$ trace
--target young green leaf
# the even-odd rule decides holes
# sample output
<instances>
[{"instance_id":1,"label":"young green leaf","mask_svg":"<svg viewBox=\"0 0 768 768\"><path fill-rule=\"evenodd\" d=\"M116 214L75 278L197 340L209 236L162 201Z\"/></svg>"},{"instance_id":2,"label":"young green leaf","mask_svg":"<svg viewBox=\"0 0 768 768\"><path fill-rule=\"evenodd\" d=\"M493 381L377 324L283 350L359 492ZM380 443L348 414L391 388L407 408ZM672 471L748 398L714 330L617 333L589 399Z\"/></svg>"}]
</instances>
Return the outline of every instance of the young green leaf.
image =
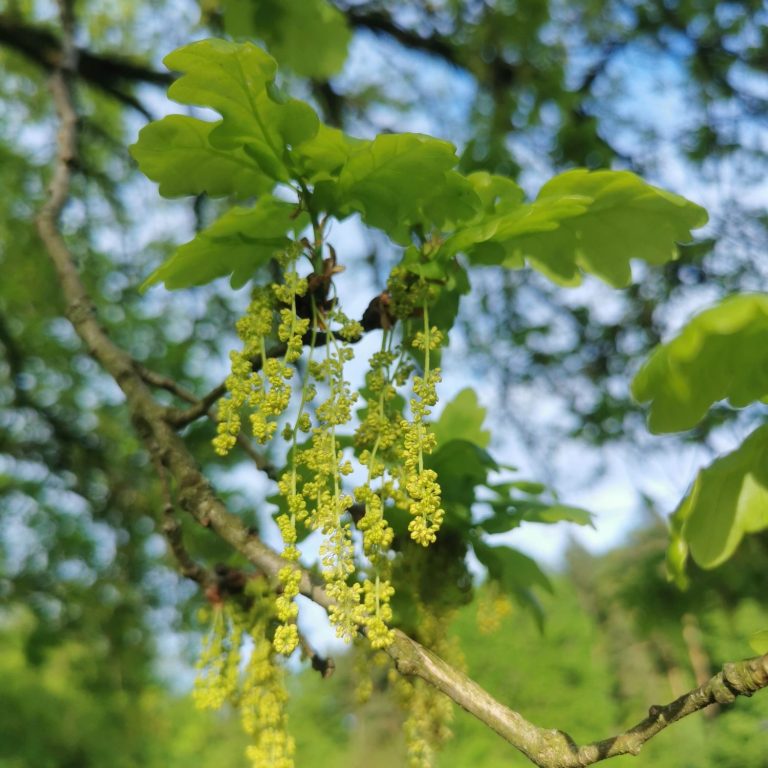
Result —
<instances>
[{"instance_id":1,"label":"young green leaf","mask_svg":"<svg viewBox=\"0 0 768 768\"><path fill-rule=\"evenodd\" d=\"M163 59L166 65L183 73L169 88L168 96L179 103L209 107L219 112L223 118L208 135L212 146L222 149L242 148L251 156L266 175L278 181L289 181L289 148L309 139L317 133L319 121L316 114L308 104L297 100L283 98L273 86L277 68L274 59L251 43L238 44L222 40L212 39L196 42L178 49Z\"/></svg>"},{"instance_id":2,"label":"young green leaf","mask_svg":"<svg viewBox=\"0 0 768 768\"><path fill-rule=\"evenodd\" d=\"M442 184L434 189L432 195L425 200L422 206L422 219L428 230L432 226L443 231L452 231L463 222L473 219L481 209L481 202L476 190L467 178L454 170L450 170L446 173Z\"/></svg>"},{"instance_id":3,"label":"young green leaf","mask_svg":"<svg viewBox=\"0 0 768 768\"><path fill-rule=\"evenodd\" d=\"M714 403L727 398L733 407L743 407L768 395L768 294L746 294L732 297L694 317L674 340L656 348L634 378L631 393L640 402L650 401L649 427L654 433L686 430L696 425Z\"/></svg>"},{"instance_id":4,"label":"young green leaf","mask_svg":"<svg viewBox=\"0 0 768 768\"><path fill-rule=\"evenodd\" d=\"M219 123L210 123L186 116L171 115L142 127L137 142L130 147L130 152L137 162L141 171L149 178L159 183L159 193L167 198L205 193L212 197L229 196L241 199L271 190L275 183L273 179L265 175L256 162L239 147L223 150L211 145L209 136Z\"/></svg>"},{"instance_id":5,"label":"young green leaf","mask_svg":"<svg viewBox=\"0 0 768 768\"><path fill-rule=\"evenodd\" d=\"M474 265L501 265L511 268L523 268L526 260L520 250L521 238L557 229L561 220L579 216L587 212L591 199L581 196L570 196L544 203L523 204L515 189L509 189L506 194L494 195L487 200L485 212L466 225L458 228L455 233L448 237L441 250L452 255L460 252L466 254ZM499 187L499 178L495 177L494 186ZM575 285L579 279L577 275L570 283Z\"/></svg>"},{"instance_id":6,"label":"young green leaf","mask_svg":"<svg viewBox=\"0 0 768 768\"><path fill-rule=\"evenodd\" d=\"M691 490L674 514L675 523L689 547L692 557L702 568L714 568L731 557L744 535L768 528L768 424L752 432L742 445L734 451L719 458L698 474Z\"/></svg>"},{"instance_id":7,"label":"young green leaf","mask_svg":"<svg viewBox=\"0 0 768 768\"><path fill-rule=\"evenodd\" d=\"M300 230L304 226L305 218L295 216L297 206L265 195L252 208L234 207L189 242L181 246L168 261L152 273L141 289L162 281L169 290L205 284L221 276L231 275L232 287L239 288L254 275L255 271L266 264L274 254L289 244L288 232Z\"/></svg>"},{"instance_id":8,"label":"young green leaf","mask_svg":"<svg viewBox=\"0 0 768 768\"><path fill-rule=\"evenodd\" d=\"M477 395L473 389L465 388L456 395L453 400L446 404L439 418L432 426L432 430L437 439L437 445L441 446L451 440L456 439L462 439L470 442L482 448L486 448L490 441L491 435L489 431L482 429L486 416L486 409L479 405Z\"/></svg>"},{"instance_id":9,"label":"young green leaf","mask_svg":"<svg viewBox=\"0 0 768 768\"><path fill-rule=\"evenodd\" d=\"M454 147L450 143L424 135L403 133L379 135L356 150L342 168L337 181L318 186L316 190L328 211L343 216L358 211L368 225L382 229L398 242L408 244L410 227L434 216L444 219L454 216L468 205L466 193L449 207L441 207L437 195L447 184L456 187L461 184L461 177L447 174L457 162ZM431 215L424 213L429 206ZM470 190L469 199L474 193Z\"/></svg>"},{"instance_id":10,"label":"young green leaf","mask_svg":"<svg viewBox=\"0 0 768 768\"><path fill-rule=\"evenodd\" d=\"M537 268L556 279L571 281L578 276L578 270L595 275L614 287L624 287L631 282L630 259L637 258L658 265L677 258L677 243L692 241L691 230L704 225L708 219L704 209L682 197L649 185L634 174L623 171L598 171L574 170L555 177L541 188L536 204L546 205L571 196L589 197L593 201L581 216L562 220L557 229L523 238L516 248Z\"/></svg>"},{"instance_id":11,"label":"young green leaf","mask_svg":"<svg viewBox=\"0 0 768 768\"><path fill-rule=\"evenodd\" d=\"M560 284L579 284L583 272L593 274L614 287L625 287L631 280L630 260L635 258L659 265L677 257L676 243L692 240L691 230L706 223L706 214L703 209L681 197L649 185L632 173L620 171L589 171L578 169L561 174L544 185L533 203L515 207L512 200L501 212L497 207L467 228L460 230L445 245L454 252L465 251L475 263L488 264L498 263L511 268L520 268L526 262Z\"/></svg>"},{"instance_id":12,"label":"young green leaf","mask_svg":"<svg viewBox=\"0 0 768 768\"><path fill-rule=\"evenodd\" d=\"M479 198L486 213L493 214L501 214L513 210L521 205L525 198L525 192L512 180L502 176L494 175L484 171L477 171L467 176L467 180L470 182Z\"/></svg>"},{"instance_id":13,"label":"young green leaf","mask_svg":"<svg viewBox=\"0 0 768 768\"><path fill-rule=\"evenodd\" d=\"M295 147L292 155L297 172L308 182L314 184L319 181L336 180L342 168L353 153L362 149L369 141L348 136L340 130L321 123L316 134Z\"/></svg>"}]
</instances>

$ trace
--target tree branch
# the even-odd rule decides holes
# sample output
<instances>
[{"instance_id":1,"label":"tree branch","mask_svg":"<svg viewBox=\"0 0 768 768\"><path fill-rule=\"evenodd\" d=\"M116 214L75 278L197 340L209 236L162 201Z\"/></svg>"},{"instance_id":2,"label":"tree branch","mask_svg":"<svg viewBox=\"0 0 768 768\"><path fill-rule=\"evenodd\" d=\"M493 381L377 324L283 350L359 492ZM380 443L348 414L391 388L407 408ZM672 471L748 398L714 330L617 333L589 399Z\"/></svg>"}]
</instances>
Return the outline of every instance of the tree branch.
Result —
<instances>
[{"instance_id":1,"label":"tree branch","mask_svg":"<svg viewBox=\"0 0 768 768\"><path fill-rule=\"evenodd\" d=\"M191 404L189 408L184 409L172 408L166 408L164 417L167 422L176 429L181 429L206 414L214 423L218 421L215 403L227 392L224 384L219 385L202 397L198 399L196 395L171 378L151 370L140 364L136 363L136 371L144 382L154 387L164 389ZM261 452L256 449L248 438L242 432L237 435L237 443L253 462L257 468L264 472L270 479L277 480L278 474L276 469Z\"/></svg>"},{"instance_id":2,"label":"tree branch","mask_svg":"<svg viewBox=\"0 0 768 768\"><path fill-rule=\"evenodd\" d=\"M344 13L352 29L365 29L379 36L389 37L407 49L438 58L448 65L464 71L475 79L479 87L489 91L495 103L499 102L499 95L508 93L521 79L525 65L509 62L499 53L495 53L487 60L479 58L476 51L435 30L426 35L422 35L397 23L390 13L379 8L336 2L338 9ZM579 86L572 92L579 96L579 101L568 100L571 119L577 124L592 116L585 103L596 80L601 76L616 54L627 44L626 40L607 41L602 50L601 57L585 75ZM597 136L611 153L632 169L638 168L634 158L622 152L602 136ZM514 128L505 114L504 133L510 133ZM563 82L561 86L564 94L570 93ZM340 107L335 105L336 110L340 115ZM530 78L530 71L525 75Z\"/></svg>"},{"instance_id":3,"label":"tree branch","mask_svg":"<svg viewBox=\"0 0 768 768\"><path fill-rule=\"evenodd\" d=\"M414 50L441 58L448 63L461 68L466 68L455 46L450 40L436 33L426 36L422 36L408 29L397 24L390 15L382 11L349 6L340 9L346 15L351 27L358 29L365 29L379 35L384 35L393 39L405 47Z\"/></svg>"},{"instance_id":4,"label":"tree branch","mask_svg":"<svg viewBox=\"0 0 768 768\"><path fill-rule=\"evenodd\" d=\"M148 368L142 364L136 363L136 369L141 378L148 384L153 387L166 390L180 399L195 406L199 404L200 400L195 394L181 385L173 378L166 376Z\"/></svg>"},{"instance_id":5,"label":"tree branch","mask_svg":"<svg viewBox=\"0 0 768 768\"><path fill-rule=\"evenodd\" d=\"M164 466L155 460L155 466L161 486L164 503L161 529L171 552L176 560L180 573L185 577L195 582L205 590L214 580L213 576L202 566L195 561L184 546L181 524L174 512L173 496L167 472Z\"/></svg>"},{"instance_id":6,"label":"tree branch","mask_svg":"<svg viewBox=\"0 0 768 768\"><path fill-rule=\"evenodd\" d=\"M52 73L51 87L60 123L57 158L48 198L37 217L38 232L56 268L67 305L67 315L95 359L110 373L125 394L132 421L154 462L175 479L178 505L204 526L209 527L277 585L277 573L287 562L245 527L239 517L229 512L213 491L178 434L165 418L166 409L155 401L131 357L112 342L96 319L93 304L82 285L71 255L58 228L58 219L69 194L70 175L75 159L77 121L68 83L76 68L71 0L59 0L63 31L61 60ZM768 685L768 655L735 664L726 664L719 675L668 705L652 707L647 717L635 727L614 737L580 747L563 731L539 728L496 700L472 680L398 630L388 652L400 673L422 677L503 737L537 765L546 768L578 768L621 754L637 754L644 743L670 724L715 702L730 703L739 695L749 695ZM300 568L299 592L328 610L333 601L306 569Z\"/></svg>"},{"instance_id":7,"label":"tree branch","mask_svg":"<svg viewBox=\"0 0 768 768\"><path fill-rule=\"evenodd\" d=\"M126 85L145 84L166 87L175 79L171 73L155 71L149 67L115 54L99 54L70 46L75 52L71 72L90 84L140 112L150 120L150 114L135 97L123 89ZM65 61L69 54L65 50L65 43L50 31L40 26L25 24L9 14L0 14L0 44L18 52L37 65L50 72L67 68Z\"/></svg>"}]
</instances>

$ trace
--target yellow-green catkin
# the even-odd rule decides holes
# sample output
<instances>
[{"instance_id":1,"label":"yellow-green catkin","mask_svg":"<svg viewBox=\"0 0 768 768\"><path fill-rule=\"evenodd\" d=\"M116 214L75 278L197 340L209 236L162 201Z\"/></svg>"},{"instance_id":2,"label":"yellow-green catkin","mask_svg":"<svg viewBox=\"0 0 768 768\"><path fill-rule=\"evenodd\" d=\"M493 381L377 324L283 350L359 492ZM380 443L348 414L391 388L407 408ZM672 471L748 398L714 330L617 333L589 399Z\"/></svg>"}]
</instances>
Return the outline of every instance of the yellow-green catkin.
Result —
<instances>
[{"instance_id":1,"label":"yellow-green catkin","mask_svg":"<svg viewBox=\"0 0 768 768\"><path fill-rule=\"evenodd\" d=\"M218 709L235 695L238 687L238 678L242 630L232 622L226 606L218 605L213 608L211 627L204 639L201 655L196 665L197 672L192 693L193 700L199 709Z\"/></svg>"},{"instance_id":2,"label":"yellow-green catkin","mask_svg":"<svg viewBox=\"0 0 768 768\"><path fill-rule=\"evenodd\" d=\"M293 768L295 748L294 740L287 730L286 706L288 697L284 679L284 670L274 659L272 643L264 636L264 624L258 624L250 634L253 646L244 676L242 693L240 699L240 712L244 730L251 737L252 743L247 747L246 755L254 768Z\"/></svg>"},{"instance_id":3,"label":"yellow-green catkin","mask_svg":"<svg viewBox=\"0 0 768 768\"><path fill-rule=\"evenodd\" d=\"M304 484L302 490L309 509L307 523L311 529L320 531L324 537L320 547L321 571L326 584L326 591L334 602L329 611L329 616L338 636L348 641L354 637L363 618L363 608L361 604L362 588L358 582L349 582L356 570L354 550L348 511L353 502L352 496L343 492L342 478L352 472L352 465L344 457L337 440L336 428L351 421L351 410L357 398L344 374L344 366L354 355L345 339L357 337L361 330L358 324L350 322L337 310L323 318L326 328L325 358L310 365L310 375L320 384L327 388L328 394L316 411L318 425L313 429L310 447L301 452L300 460L309 469L312 479ZM340 340L330 328L331 321L341 325Z\"/></svg>"},{"instance_id":4,"label":"yellow-green catkin","mask_svg":"<svg viewBox=\"0 0 768 768\"><path fill-rule=\"evenodd\" d=\"M368 470L366 484L355 489L357 503L364 505L364 513L357 525L363 536L363 550L370 564L370 573L363 583L364 624L369 641L374 649L385 648L393 642L394 634L389 627L392 617L390 602L394 592L391 582L391 565L388 556L394 533L385 516L385 501L391 493L391 484L386 481L387 464L396 458L400 435L398 415L390 406L397 393L393 383L396 356L390 349L391 334L384 330L381 350L372 356L366 382L370 395L367 413L355 434L355 444L360 451L359 461Z\"/></svg>"},{"instance_id":5,"label":"yellow-green catkin","mask_svg":"<svg viewBox=\"0 0 768 768\"><path fill-rule=\"evenodd\" d=\"M276 601L276 615L280 623L275 632L273 642L274 648L279 654L290 655L298 645L299 639L296 623L298 608L294 600L299 592L300 574L295 566L299 559L297 524L307 517L306 501L298 492L298 460L296 434L309 429L309 417L304 410L306 403L314 397L314 387L304 383L297 415L293 426L287 425L283 436L292 441L292 448L289 458L289 468L283 474L278 483L280 494L286 500L287 511L278 515L276 520L284 545L282 556L287 564L278 573L281 589ZM286 369L302 355L303 339L309 328L310 319L298 317L296 299L306 294L308 282L290 270L285 276L284 284L272 286L276 298L284 307L281 311L281 320L278 330L278 339L286 345L286 350L283 365Z\"/></svg>"},{"instance_id":6,"label":"yellow-green catkin","mask_svg":"<svg viewBox=\"0 0 768 768\"><path fill-rule=\"evenodd\" d=\"M217 431L213 444L217 454L226 455L234 445L241 428L241 411L245 406L250 410L249 418L253 435L259 443L264 444L271 440L276 430L277 420L287 408L292 394L293 363L301 356L303 339L309 325L309 319L297 317L296 298L305 295L308 283L294 271L287 271L283 283L257 289L245 314L236 324L237 333L243 344L243 350L230 352L231 371L225 383L230 397L223 400L219 407ZM274 329L275 302L279 306L278 340L286 346L283 358L267 356L266 341Z\"/></svg>"},{"instance_id":7,"label":"yellow-green catkin","mask_svg":"<svg viewBox=\"0 0 768 768\"><path fill-rule=\"evenodd\" d=\"M418 679L412 680L405 678L392 669L390 673L390 679L406 712L406 716L403 726L409 768L431 768L434 764L438 750L453 736L450 728L453 718L453 705L449 698L433 687ZM459 670L463 670L466 665L457 640L449 635L448 630L453 611L439 611L420 602L417 606L419 619L417 639Z\"/></svg>"},{"instance_id":8,"label":"yellow-green catkin","mask_svg":"<svg viewBox=\"0 0 768 768\"><path fill-rule=\"evenodd\" d=\"M353 695L354 703L361 707L370 701L375 691L382 690L387 681L392 665L392 661L385 651L373 648L361 635L354 640L354 648L352 652L352 678L355 684Z\"/></svg>"},{"instance_id":9,"label":"yellow-green catkin","mask_svg":"<svg viewBox=\"0 0 768 768\"><path fill-rule=\"evenodd\" d=\"M412 539L425 547L434 542L445 515L441 505L441 492L436 472L425 468L423 457L433 451L436 443L435 435L430 431L428 419L437 400L436 387L441 380L439 367L432 369L430 365L430 352L438 348L442 342L442 333L434 326L430 327L426 302L423 308L424 327L415 336L412 343L414 347L424 352L424 375L413 377L414 396L410 401L412 421L403 420L402 425L404 436L403 460L406 482L406 490L410 500L408 510L412 517L408 527Z\"/></svg>"},{"instance_id":10,"label":"yellow-green catkin","mask_svg":"<svg viewBox=\"0 0 768 768\"><path fill-rule=\"evenodd\" d=\"M229 396L221 401L218 411L217 435L213 441L214 448L219 455L225 455L232 449L241 430L241 420L240 413L243 407L247 405L253 408L260 406L265 397L264 380L259 370L254 370L254 363L258 361L258 367L263 367L266 358L265 345L265 338L271 333L273 324L273 315L270 292L262 288L255 290L245 314L236 324L237 333L243 344L242 351L230 351L231 371L225 382ZM260 430L265 443L269 438L269 429Z\"/></svg>"},{"instance_id":11,"label":"yellow-green catkin","mask_svg":"<svg viewBox=\"0 0 768 768\"><path fill-rule=\"evenodd\" d=\"M284 682L284 670L277 660L266 630L273 625L274 605L269 584L264 580L258 583L252 580L246 587L246 595L251 602L247 609L231 603L214 606L211 628L205 639L193 691L193 698L198 707L204 709L218 709L227 702L239 711L243 727L252 741L245 752L254 768L293 768L294 742L287 729L286 705L288 697ZM242 648L248 645L252 647L243 673L242 667ZM247 634L250 644L242 642Z\"/></svg>"},{"instance_id":12,"label":"yellow-green catkin","mask_svg":"<svg viewBox=\"0 0 768 768\"><path fill-rule=\"evenodd\" d=\"M434 765L438 750L453 735L449 727L453 717L452 703L444 694L420 680L415 680L408 683L410 689L405 702L408 709L408 714L403 726L409 768L430 768Z\"/></svg>"},{"instance_id":13,"label":"yellow-green catkin","mask_svg":"<svg viewBox=\"0 0 768 768\"><path fill-rule=\"evenodd\" d=\"M504 619L513 613L514 608L509 596L502 591L497 582L489 582L480 591L477 601L477 625L480 632L486 635L491 634L499 630Z\"/></svg>"}]
</instances>

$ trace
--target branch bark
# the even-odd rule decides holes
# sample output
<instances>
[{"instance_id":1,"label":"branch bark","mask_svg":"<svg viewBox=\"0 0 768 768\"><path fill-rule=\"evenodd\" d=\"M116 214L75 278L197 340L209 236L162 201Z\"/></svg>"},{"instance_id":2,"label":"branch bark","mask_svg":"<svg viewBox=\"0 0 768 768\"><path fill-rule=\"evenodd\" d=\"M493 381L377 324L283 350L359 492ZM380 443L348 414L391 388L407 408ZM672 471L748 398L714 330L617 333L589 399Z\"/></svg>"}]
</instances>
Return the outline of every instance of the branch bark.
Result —
<instances>
[{"instance_id":1,"label":"branch bark","mask_svg":"<svg viewBox=\"0 0 768 768\"><path fill-rule=\"evenodd\" d=\"M96 318L94 306L81 281L73 260L57 224L68 197L71 173L76 163L76 137L77 119L70 90L70 79L77 70L77 52L72 42L74 21L71 0L59 0L62 29L62 56L51 75L51 88L60 122L57 158L48 198L37 217L38 232L56 269L67 306L67 316L93 356L118 384L125 395L132 421L154 462L174 480L178 505L242 554L262 573L274 581L285 561L244 526L239 518L229 512L215 493L166 416L166 408L155 400L132 357L112 342ZM465 675L398 630L388 652L401 674L419 676L495 731L540 768L578 768L621 754L637 754L645 742L674 722L713 703L731 703L738 695L748 696L768 685L768 655L726 666L709 681L667 705L651 707L647 717L628 731L604 740L579 747L564 731L540 728L500 702ZM300 592L327 610L333 601L307 570L301 568ZM206 578L191 560L187 563L192 577ZM177 552L186 561L186 555L178 541Z\"/></svg>"}]
</instances>

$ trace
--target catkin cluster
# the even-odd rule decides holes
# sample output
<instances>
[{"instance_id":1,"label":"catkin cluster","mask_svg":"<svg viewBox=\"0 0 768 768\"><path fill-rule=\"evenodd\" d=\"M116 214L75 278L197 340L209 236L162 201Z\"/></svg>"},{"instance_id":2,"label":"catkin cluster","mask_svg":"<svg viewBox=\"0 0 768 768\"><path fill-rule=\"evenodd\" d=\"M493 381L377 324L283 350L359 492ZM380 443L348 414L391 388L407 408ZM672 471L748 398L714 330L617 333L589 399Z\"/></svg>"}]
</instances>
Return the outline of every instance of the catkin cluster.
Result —
<instances>
[{"instance_id":1,"label":"catkin cluster","mask_svg":"<svg viewBox=\"0 0 768 768\"><path fill-rule=\"evenodd\" d=\"M219 408L217 434L213 442L217 454L226 455L235 444L241 428L241 412L245 406L248 410L252 433L259 444L267 444L275 434L278 419L286 411L292 396L293 363L301 356L304 336L310 320L296 316L296 299L305 295L308 283L292 271L286 274L284 283L256 290L244 316L237 321L236 330L243 344L243 350L230 352L231 371L225 382L230 397L223 400ZM281 305L276 336L285 349L282 359L268 355L266 343L273 331L276 301Z\"/></svg>"},{"instance_id":2,"label":"catkin cluster","mask_svg":"<svg viewBox=\"0 0 768 768\"><path fill-rule=\"evenodd\" d=\"M362 631L373 649L386 648L392 641L392 546L395 537L390 515L405 516L409 536L424 548L434 542L444 517L437 474L427 466L436 441L429 425L441 372L431 365L430 355L442 344L442 333L429 322L430 287L424 281L397 270L390 281L392 321L383 325L381 348L370 357L357 428L352 436L347 433L359 395L347 380L346 368L354 353L350 344L360 338L364 328L344 315L332 294L331 276L338 270L334 262L321 272L301 277L295 269L296 257L283 260L284 279L268 287L256 290L244 316L236 324L243 349L231 353L231 371L226 381L228 396L220 405L214 448L221 456L228 453L237 441L245 417L257 442L272 445L279 426L287 444L286 465L278 480L280 509L275 519L283 540L283 562L268 622L250 623L219 607L201 657L195 694L199 706L218 707L228 701L237 705L252 743L248 753L253 765L292 766L293 743L285 730L283 671L274 654L289 656L299 645L297 596L301 585L299 543L303 532L320 532L320 571L332 603L328 615L339 636L350 642ZM405 730L424 722L424 710L434 705L419 688L411 691L412 713ZM252 651L242 676L239 649L244 637L249 636ZM413 756L430 748L412 737L412 765L423 764ZM352 491L347 487L350 474L364 475ZM399 393L412 377L412 395L408 400ZM309 351L295 375L306 346ZM422 375L411 376L416 367L422 367ZM355 469L349 448L358 459Z\"/></svg>"},{"instance_id":3,"label":"catkin cluster","mask_svg":"<svg viewBox=\"0 0 768 768\"><path fill-rule=\"evenodd\" d=\"M294 742L287 729L286 703L287 693L284 683L284 669L274 659L275 651L268 636L269 625L274 616L274 606L266 592L250 589L245 592L251 602L248 610L229 602L215 605L212 609L211 625L203 644L203 650L198 662L193 698L199 709L220 709L226 702L239 711L243 728L252 740L245 752L254 768L293 768ZM244 673L241 671L245 636L249 639L250 651Z\"/></svg>"},{"instance_id":4,"label":"catkin cluster","mask_svg":"<svg viewBox=\"0 0 768 768\"><path fill-rule=\"evenodd\" d=\"M286 420L281 434L289 443L287 466L277 483L282 501L276 520L284 545L276 608L277 627L273 640L275 650L289 656L298 645L296 597L299 591L300 527L321 533L320 565L327 592L334 602L328 614L339 636L350 641L362 628L375 649L391 644L391 548L394 536L387 510L402 509L409 514L408 532L413 540L425 547L434 542L444 516L437 474L424 463L436 445L429 423L441 371L430 366L430 354L442 344L442 333L428 322L429 285L397 270L388 284L392 294L393 321L399 318L410 349L397 341L394 328L383 330L381 349L371 356L364 394L367 402L352 442L366 479L349 493L343 480L354 472L353 464L340 446L340 430L350 424L358 397L346 377L346 366L354 355L350 343L362 336L363 328L343 314L336 301L328 301L329 287L318 274L303 278L296 272L295 262L287 262L283 281L256 291L244 317L236 323L243 350L231 353L232 369L227 381L229 396L220 406L216 451L225 455L235 444L245 412L257 442L270 443L293 402L297 404L292 419ZM407 415L397 389L406 384L419 356L423 361L423 375L415 376ZM309 350L300 389L294 386L295 365L307 345ZM353 517L362 536L362 552L356 552ZM410 328L415 316L423 327L411 335ZM274 344L280 344L281 354L275 357Z\"/></svg>"}]
</instances>

